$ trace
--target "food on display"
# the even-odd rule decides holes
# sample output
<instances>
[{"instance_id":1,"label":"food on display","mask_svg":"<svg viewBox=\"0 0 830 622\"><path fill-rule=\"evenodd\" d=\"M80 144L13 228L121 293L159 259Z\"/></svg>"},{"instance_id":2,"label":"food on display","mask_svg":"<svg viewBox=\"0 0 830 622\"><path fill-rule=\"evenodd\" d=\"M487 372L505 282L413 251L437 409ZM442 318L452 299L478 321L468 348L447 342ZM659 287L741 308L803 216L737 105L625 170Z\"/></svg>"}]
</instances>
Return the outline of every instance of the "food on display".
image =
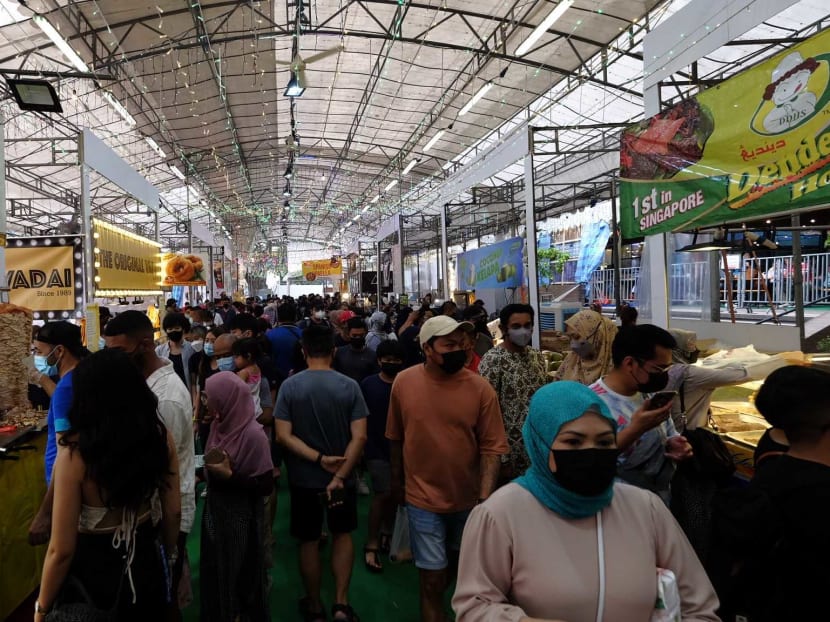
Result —
<instances>
[{"instance_id":1,"label":"food on display","mask_svg":"<svg viewBox=\"0 0 830 622\"><path fill-rule=\"evenodd\" d=\"M4 354L0 359L0 414L16 407L28 407L28 380L27 369L22 360L30 354L33 315L31 310L11 304L0 303L0 350Z\"/></svg>"},{"instance_id":2,"label":"food on display","mask_svg":"<svg viewBox=\"0 0 830 622\"><path fill-rule=\"evenodd\" d=\"M630 179L670 179L681 170L695 164L702 158L705 145L714 130L714 119L710 111L693 98L689 98L663 113L642 121L623 133L620 158L621 176Z\"/></svg>"}]
</instances>

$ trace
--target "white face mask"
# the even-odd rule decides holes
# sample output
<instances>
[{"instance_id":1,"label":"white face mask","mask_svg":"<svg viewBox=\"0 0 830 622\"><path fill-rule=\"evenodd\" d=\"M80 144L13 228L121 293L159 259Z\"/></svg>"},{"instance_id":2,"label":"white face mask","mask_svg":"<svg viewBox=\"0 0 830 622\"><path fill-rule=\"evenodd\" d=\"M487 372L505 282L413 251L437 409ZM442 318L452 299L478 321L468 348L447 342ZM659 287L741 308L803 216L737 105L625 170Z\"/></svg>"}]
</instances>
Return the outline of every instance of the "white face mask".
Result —
<instances>
[{"instance_id":1,"label":"white face mask","mask_svg":"<svg viewBox=\"0 0 830 622\"><path fill-rule=\"evenodd\" d=\"M202 352L204 345L204 341L202 340L195 340L190 343L195 352Z\"/></svg>"},{"instance_id":2,"label":"white face mask","mask_svg":"<svg viewBox=\"0 0 830 622\"><path fill-rule=\"evenodd\" d=\"M513 344L519 347L524 347L531 343L532 337L532 329L526 328L519 328L515 329L508 329L508 338Z\"/></svg>"},{"instance_id":3,"label":"white face mask","mask_svg":"<svg viewBox=\"0 0 830 622\"><path fill-rule=\"evenodd\" d=\"M318 311L314 313L314 317L321 320L326 318L326 313L323 311Z\"/></svg>"}]
</instances>

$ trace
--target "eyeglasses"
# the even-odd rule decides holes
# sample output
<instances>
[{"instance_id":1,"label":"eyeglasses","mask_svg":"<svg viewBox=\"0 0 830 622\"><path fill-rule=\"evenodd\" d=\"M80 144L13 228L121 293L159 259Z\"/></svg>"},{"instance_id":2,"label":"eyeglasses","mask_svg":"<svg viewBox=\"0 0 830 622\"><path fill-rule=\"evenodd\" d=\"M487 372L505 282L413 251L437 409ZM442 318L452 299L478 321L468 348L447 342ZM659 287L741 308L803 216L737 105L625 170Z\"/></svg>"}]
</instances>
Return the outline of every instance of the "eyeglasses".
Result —
<instances>
[{"instance_id":1,"label":"eyeglasses","mask_svg":"<svg viewBox=\"0 0 830 622\"><path fill-rule=\"evenodd\" d=\"M640 367L644 369L648 373L661 373L668 372L672 368L673 364L661 365L636 357L632 357L636 361L637 361ZM650 363L655 369L651 370L647 369L645 364Z\"/></svg>"}]
</instances>

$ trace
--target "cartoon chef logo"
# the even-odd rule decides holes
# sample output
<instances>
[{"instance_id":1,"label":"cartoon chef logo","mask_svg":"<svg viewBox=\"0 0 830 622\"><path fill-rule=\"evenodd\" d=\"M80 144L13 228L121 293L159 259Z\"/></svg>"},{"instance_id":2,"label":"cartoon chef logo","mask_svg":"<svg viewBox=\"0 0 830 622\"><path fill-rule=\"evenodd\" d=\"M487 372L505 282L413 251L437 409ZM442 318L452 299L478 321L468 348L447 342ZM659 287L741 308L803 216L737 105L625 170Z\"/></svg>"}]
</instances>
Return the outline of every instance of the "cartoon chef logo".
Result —
<instances>
[{"instance_id":1,"label":"cartoon chef logo","mask_svg":"<svg viewBox=\"0 0 830 622\"><path fill-rule=\"evenodd\" d=\"M799 52L792 52L784 57L771 72L771 81L765 88L762 101L752 121L752 127L756 132L766 135L777 135L796 128L813 117L827 100L827 61L822 57L810 57L805 60Z\"/></svg>"}]
</instances>

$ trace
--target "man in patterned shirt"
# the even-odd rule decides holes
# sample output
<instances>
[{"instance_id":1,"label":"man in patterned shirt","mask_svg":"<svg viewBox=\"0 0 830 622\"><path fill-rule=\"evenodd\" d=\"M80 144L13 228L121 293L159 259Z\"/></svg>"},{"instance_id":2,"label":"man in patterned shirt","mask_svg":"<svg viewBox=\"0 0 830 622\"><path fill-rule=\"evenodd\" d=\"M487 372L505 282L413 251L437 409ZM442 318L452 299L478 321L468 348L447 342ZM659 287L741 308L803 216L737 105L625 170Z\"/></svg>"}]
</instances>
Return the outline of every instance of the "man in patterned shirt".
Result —
<instances>
[{"instance_id":1,"label":"man in patterned shirt","mask_svg":"<svg viewBox=\"0 0 830 622\"><path fill-rule=\"evenodd\" d=\"M502 457L499 485L505 484L523 473L529 467L529 460L523 444L522 429L527 413L531 396L549 380L545 371L545 364L540 352L530 347L534 318L534 309L528 304L509 304L500 310L500 327L504 339L500 346L491 349L485 353L479 366L479 373L490 382L498 396L511 453Z\"/></svg>"}]
</instances>

